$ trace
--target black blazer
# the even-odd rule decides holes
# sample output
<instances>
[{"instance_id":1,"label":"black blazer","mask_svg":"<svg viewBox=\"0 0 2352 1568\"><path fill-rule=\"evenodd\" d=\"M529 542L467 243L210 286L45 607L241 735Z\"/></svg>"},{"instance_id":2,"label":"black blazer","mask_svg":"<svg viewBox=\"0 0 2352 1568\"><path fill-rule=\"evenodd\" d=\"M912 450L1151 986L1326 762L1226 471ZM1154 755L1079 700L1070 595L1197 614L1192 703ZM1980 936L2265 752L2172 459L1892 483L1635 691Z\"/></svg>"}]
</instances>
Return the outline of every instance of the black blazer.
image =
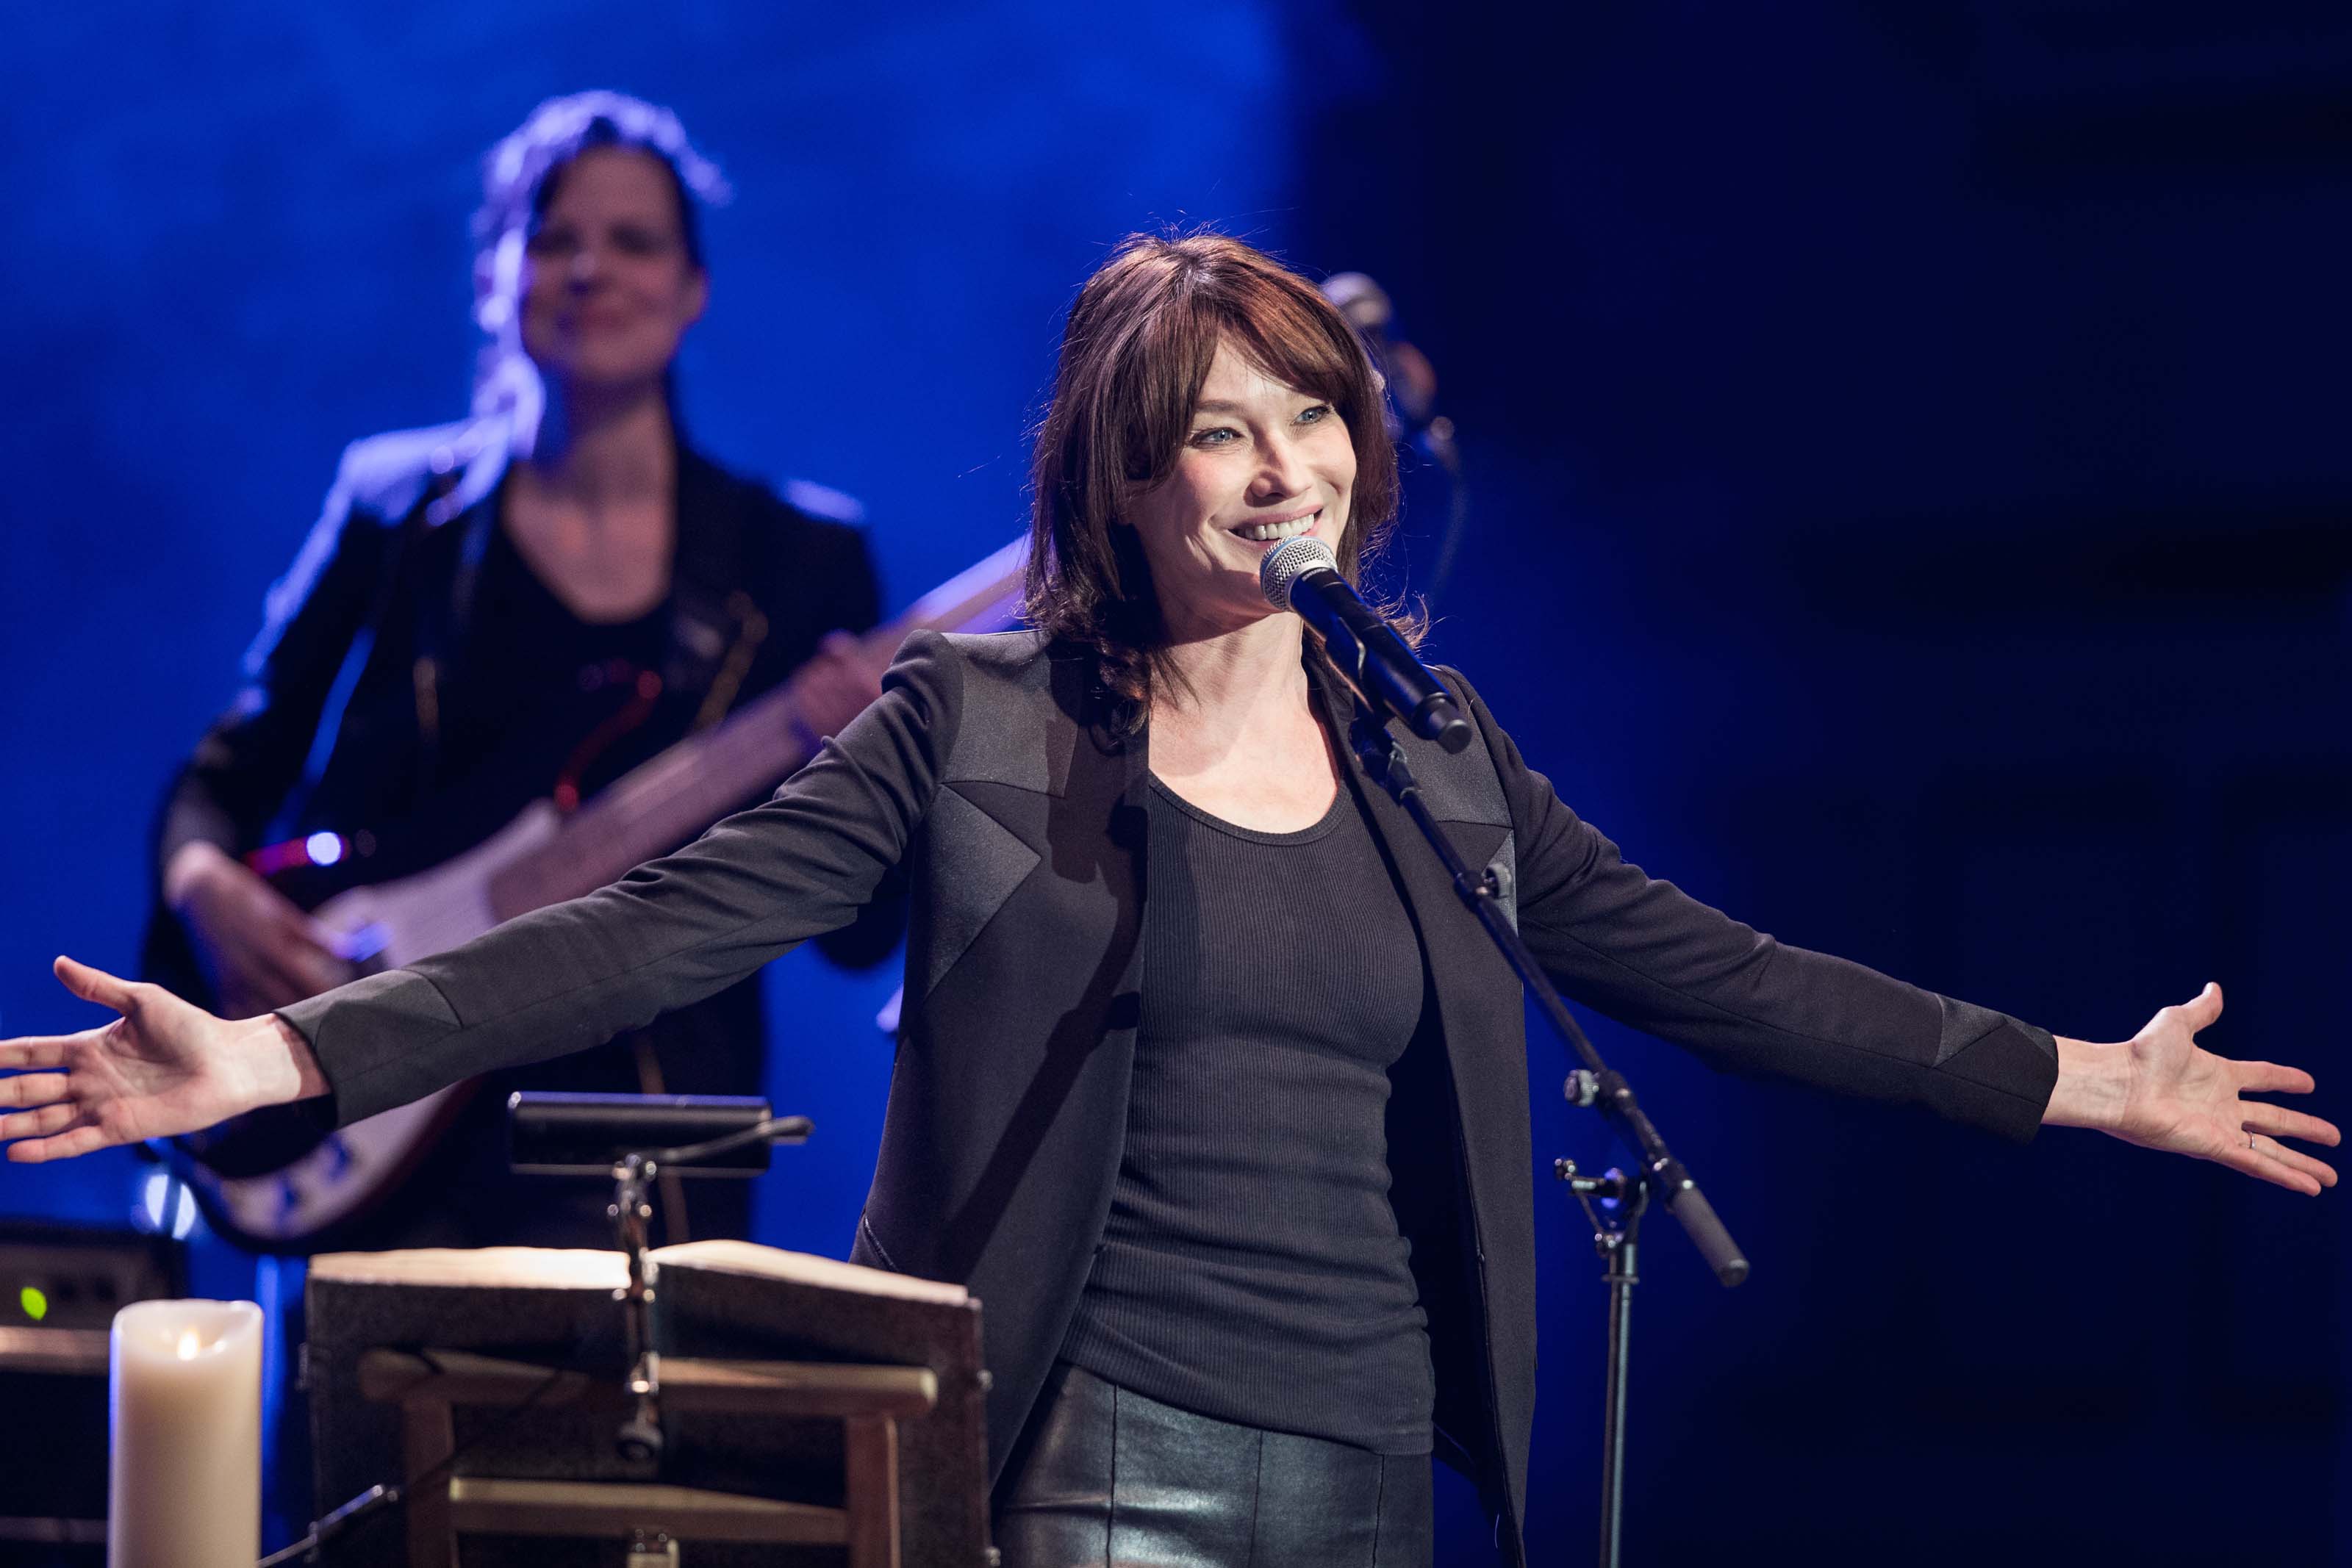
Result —
<instances>
[{"instance_id":1,"label":"black blazer","mask_svg":"<svg viewBox=\"0 0 2352 1568\"><path fill-rule=\"evenodd\" d=\"M859 1262L967 1284L984 1304L992 1466L1001 1473L1061 1343L1108 1212L1120 1155L1135 1034L1149 871L1144 862L1148 744L1109 732L1088 657L1025 633L965 638L918 633L904 648L878 701L769 802L723 821L695 844L583 899L527 915L454 953L346 987L285 1012L317 1051L341 1121L382 1111L483 1065L574 1051L736 978L797 942L844 923L891 867L911 867L913 912L902 1028L876 1176L852 1254ZM1479 734L1460 757L1417 756L1423 793L1470 862L1492 867L1534 953L1570 996L1734 1069L1769 1071L1840 1091L1906 1101L2021 1140L2033 1132L2057 1072L2052 1037L2002 1015L1924 992L1845 961L1780 945L1632 867L1529 769L1466 683L1448 673ZM1477 1480L1516 1562L1534 1389L1533 1184L1520 988L1393 803L1374 789L1368 806L1398 868L1426 956L1434 1031L1401 1062L1391 1115L1392 1173L1437 1359L1440 1449ZM1327 681L1320 693L1344 733L1345 710Z\"/></svg>"}]
</instances>

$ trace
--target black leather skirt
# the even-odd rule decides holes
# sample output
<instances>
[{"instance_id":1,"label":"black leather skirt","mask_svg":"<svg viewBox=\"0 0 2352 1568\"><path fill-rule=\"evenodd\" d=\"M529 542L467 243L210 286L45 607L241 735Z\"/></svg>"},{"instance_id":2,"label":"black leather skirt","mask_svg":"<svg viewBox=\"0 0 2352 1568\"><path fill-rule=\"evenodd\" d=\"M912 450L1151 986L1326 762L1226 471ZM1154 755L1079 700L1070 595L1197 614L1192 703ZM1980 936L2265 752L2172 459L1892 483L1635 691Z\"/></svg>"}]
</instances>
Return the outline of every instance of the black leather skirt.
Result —
<instances>
[{"instance_id":1,"label":"black leather skirt","mask_svg":"<svg viewBox=\"0 0 2352 1568\"><path fill-rule=\"evenodd\" d=\"M1159 1404L1064 1363L1049 1379L994 1523L1004 1568L1222 1568L1278 1563L1286 1568L1428 1568L1432 1552L1432 1477L1427 1456L1384 1456L1341 1443L1226 1423Z\"/></svg>"}]
</instances>

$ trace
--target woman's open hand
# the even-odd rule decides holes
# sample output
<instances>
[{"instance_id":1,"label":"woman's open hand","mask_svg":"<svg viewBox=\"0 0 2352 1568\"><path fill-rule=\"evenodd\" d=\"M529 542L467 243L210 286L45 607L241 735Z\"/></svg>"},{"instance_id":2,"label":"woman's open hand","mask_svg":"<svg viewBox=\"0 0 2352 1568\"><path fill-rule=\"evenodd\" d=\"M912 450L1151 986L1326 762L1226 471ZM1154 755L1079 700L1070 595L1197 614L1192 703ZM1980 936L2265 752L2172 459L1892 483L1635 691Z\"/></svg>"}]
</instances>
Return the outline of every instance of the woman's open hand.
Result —
<instances>
[{"instance_id":1,"label":"woman's open hand","mask_svg":"<svg viewBox=\"0 0 2352 1568\"><path fill-rule=\"evenodd\" d=\"M2221 988L2210 983L2189 1003L2163 1009L2131 1040L2110 1045L2059 1038L2060 1074L2043 1118L2045 1124L2096 1128L2137 1145L2202 1157L2295 1191L2315 1196L2337 1181L2333 1166L2279 1141L2287 1137L2332 1148L2339 1142L2339 1130L2326 1120L2263 1101L2241 1099L2242 1093L2308 1093L2315 1085L2304 1071L2267 1062L2230 1061L2199 1048L2194 1037L2221 1016Z\"/></svg>"},{"instance_id":2,"label":"woman's open hand","mask_svg":"<svg viewBox=\"0 0 2352 1568\"><path fill-rule=\"evenodd\" d=\"M130 982L62 956L54 970L68 989L122 1015L111 1023L68 1035L25 1037L0 1041L0 1069L16 1072L0 1082L0 1137L12 1162L31 1163L75 1156L118 1145L194 1132L250 1110L327 1092L306 1041L273 1014L234 1022L216 1018L151 984Z\"/></svg>"}]
</instances>

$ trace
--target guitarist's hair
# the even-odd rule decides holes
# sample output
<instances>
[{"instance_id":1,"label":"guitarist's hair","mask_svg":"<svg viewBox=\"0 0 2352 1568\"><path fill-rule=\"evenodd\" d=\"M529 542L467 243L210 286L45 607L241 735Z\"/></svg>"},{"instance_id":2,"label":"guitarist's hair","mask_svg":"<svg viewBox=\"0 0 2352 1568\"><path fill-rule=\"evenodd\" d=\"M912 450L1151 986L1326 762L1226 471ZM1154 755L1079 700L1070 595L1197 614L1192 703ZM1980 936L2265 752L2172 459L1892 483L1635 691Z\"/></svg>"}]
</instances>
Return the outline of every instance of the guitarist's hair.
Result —
<instances>
[{"instance_id":1,"label":"guitarist's hair","mask_svg":"<svg viewBox=\"0 0 2352 1568\"><path fill-rule=\"evenodd\" d=\"M504 413L541 396L536 372L523 356L517 338L520 260L529 232L543 213L562 172L586 151L617 147L648 153L664 167L676 197L685 256L697 271L706 267L699 208L725 204L732 194L716 165L695 148L673 110L625 94L599 89L551 99L539 105L520 127L492 146L483 159L483 199L474 214L476 319L486 338L477 366L474 407L478 416Z\"/></svg>"},{"instance_id":2,"label":"guitarist's hair","mask_svg":"<svg viewBox=\"0 0 2352 1568\"><path fill-rule=\"evenodd\" d=\"M1398 462L1384 420L1384 387L1354 329L1310 282L1253 246L1223 234L1199 232L1131 235L1082 287L1067 317L1051 402L1035 433L1026 616L1039 631L1092 650L1123 730L1139 730L1148 715L1153 682L1181 680L1166 656L1166 633L1137 530L1118 522L1123 507L1172 474L1217 348L1226 340L1272 377L1330 403L1349 430L1358 463L1347 529L1336 550L1342 572L1354 582L1391 527L1398 505ZM1402 631L1417 642L1421 620L1391 605Z\"/></svg>"}]
</instances>

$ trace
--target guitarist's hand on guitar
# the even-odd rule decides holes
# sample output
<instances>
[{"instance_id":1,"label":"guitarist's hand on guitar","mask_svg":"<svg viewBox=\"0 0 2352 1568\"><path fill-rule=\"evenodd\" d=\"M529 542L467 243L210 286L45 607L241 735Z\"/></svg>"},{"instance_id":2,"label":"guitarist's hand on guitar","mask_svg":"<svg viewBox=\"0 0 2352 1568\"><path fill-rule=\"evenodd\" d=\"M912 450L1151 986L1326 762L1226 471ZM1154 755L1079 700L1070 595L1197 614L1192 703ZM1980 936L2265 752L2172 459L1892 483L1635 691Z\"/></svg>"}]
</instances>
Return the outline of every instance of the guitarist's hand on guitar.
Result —
<instances>
[{"instance_id":1,"label":"guitarist's hand on guitar","mask_svg":"<svg viewBox=\"0 0 2352 1568\"><path fill-rule=\"evenodd\" d=\"M198 840L178 850L166 870L163 891L166 903L186 928L228 1017L253 1017L322 992L352 977L350 967L329 946L331 938L315 922L247 866L215 845Z\"/></svg>"},{"instance_id":2,"label":"guitarist's hand on guitar","mask_svg":"<svg viewBox=\"0 0 2352 1568\"><path fill-rule=\"evenodd\" d=\"M55 973L74 994L112 1009L123 1016L111 1023L69 1035L22 1037L0 1042L0 1068L18 1074L0 1079L0 1134L12 1162L31 1163L76 1156L110 1146L197 1131L245 1112L327 1092L327 1086L303 1038L274 1015L233 1022L217 1018L152 984L132 983L61 956Z\"/></svg>"},{"instance_id":3,"label":"guitarist's hand on guitar","mask_svg":"<svg viewBox=\"0 0 2352 1568\"><path fill-rule=\"evenodd\" d=\"M793 727L805 748L813 755L824 737L835 735L880 696L880 675L887 666L892 650L871 651L864 639L842 630L828 633L816 651L790 678L793 706Z\"/></svg>"}]
</instances>

